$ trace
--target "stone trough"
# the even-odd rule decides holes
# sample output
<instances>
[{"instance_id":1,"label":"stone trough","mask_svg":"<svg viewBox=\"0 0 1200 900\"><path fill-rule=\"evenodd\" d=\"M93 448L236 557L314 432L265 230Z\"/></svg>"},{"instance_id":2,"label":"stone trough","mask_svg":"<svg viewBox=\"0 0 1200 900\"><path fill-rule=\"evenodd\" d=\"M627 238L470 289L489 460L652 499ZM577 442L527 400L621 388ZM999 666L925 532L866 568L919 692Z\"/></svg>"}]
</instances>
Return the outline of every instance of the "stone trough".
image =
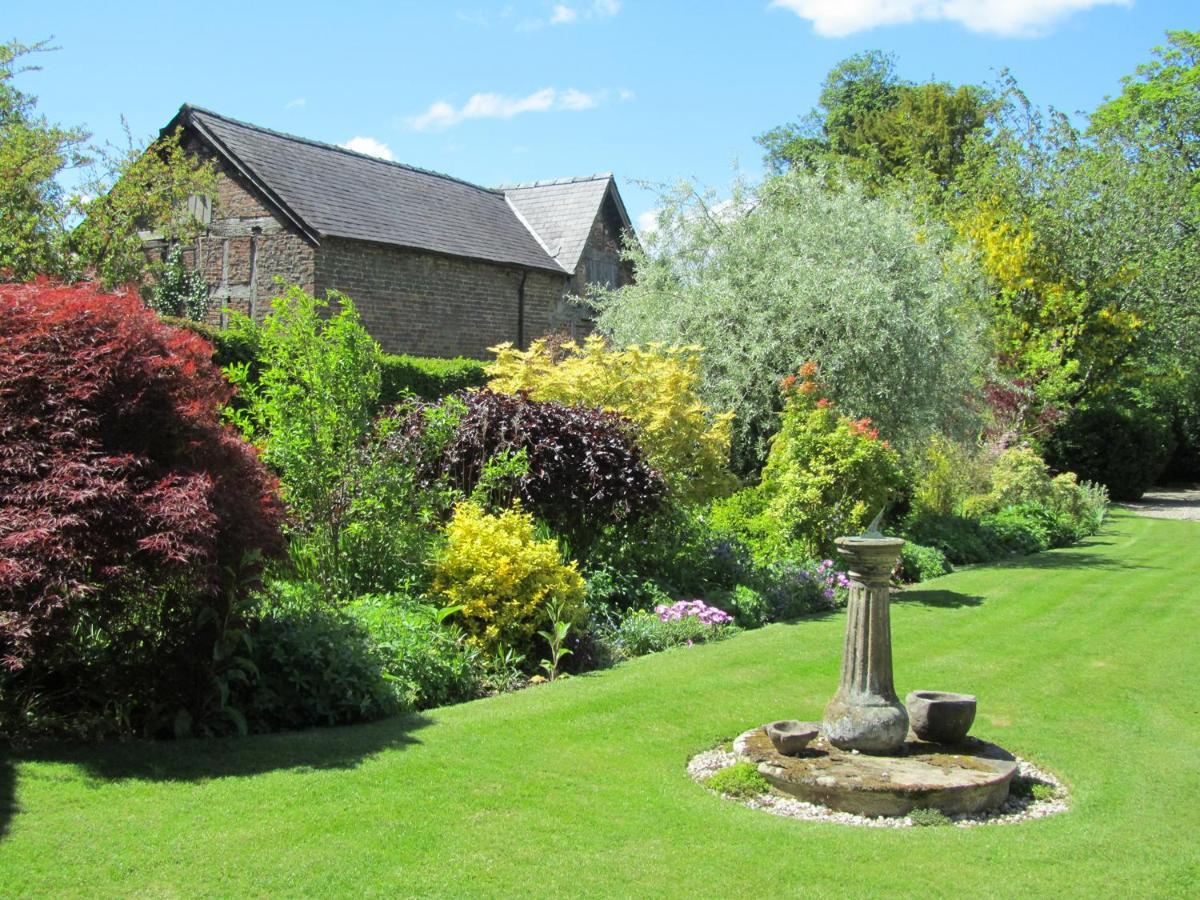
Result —
<instances>
[{"instance_id":1,"label":"stone trough","mask_svg":"<svg viewBox=\"0 0 1200 900\"><path fill-rule=\"evenodd\" d=\"M973 813L998 807L1007 799L1010 783L1018 768L1015 758L996 745L969 738L957 745L940 745L919 741L912 733L897 755L881 756L838 749L821 736L797 755L781 755L761 727L742 734L734 743L734 752L741 758L758 766L758 770L776 789L808 803L865 816L904 816L915 809L932 808L949 815Z\"/></svg>"}]
</instances>

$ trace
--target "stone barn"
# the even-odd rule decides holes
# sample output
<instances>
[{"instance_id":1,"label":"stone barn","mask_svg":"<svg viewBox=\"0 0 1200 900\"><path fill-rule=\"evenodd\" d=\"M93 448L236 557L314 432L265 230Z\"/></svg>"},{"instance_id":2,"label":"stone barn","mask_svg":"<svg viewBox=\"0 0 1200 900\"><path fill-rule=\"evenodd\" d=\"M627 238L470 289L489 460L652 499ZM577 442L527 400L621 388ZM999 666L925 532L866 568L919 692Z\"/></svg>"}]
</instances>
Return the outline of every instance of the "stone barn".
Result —
<instances>
[{"instance_id":1,"label":"stone barn","mask_svg":"<svg viewBox=\"0 0 1200 900\"><path fill-rule=\"evenodd\" d=\"M558 330L581 336L591 328L585 312L566 298L583 293L587 285L619 286L632 280L629 268L620 258L620 244L633 230L612 174L487 188L445 175L254 126L185 104L163 132L181 129L185 148L215 159L220 171L216 200L197 199L191 206L207 230L184 254L185 264L201 270L213 297L212 309L233 308L260 319L268 310L276 275L317 295L338 289L354 299L366 327L387 352L425 355L485 357L489 346L508 340L524 347L530 339Z\"/></svg>"}]
</instances>

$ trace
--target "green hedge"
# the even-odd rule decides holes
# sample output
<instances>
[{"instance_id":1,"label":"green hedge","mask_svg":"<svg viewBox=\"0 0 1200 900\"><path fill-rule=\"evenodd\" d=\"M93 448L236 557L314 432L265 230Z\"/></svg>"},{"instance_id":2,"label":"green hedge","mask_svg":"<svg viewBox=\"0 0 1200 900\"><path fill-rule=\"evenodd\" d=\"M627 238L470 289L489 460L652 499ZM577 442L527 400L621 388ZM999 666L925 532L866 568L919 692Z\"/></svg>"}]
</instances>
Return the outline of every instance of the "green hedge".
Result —
<instances>
[{"instance_id":1,"label":"green hedge","mask_svg":"<svg viewBox=\"0 0 1200 900\"><path fill-rule=\"evenodd\" d=\"M258 370L259 343L257 331L248 329L222 329L203 323L180 317L162 316L162 321L173 326L189 330L209 341L214 347L213 362L222 368L234 363L249 363L255 375Z\"/></svg>"},{"instance_id":2,"label":"green hedge","mask_svg":"<svg viewBox=\"0 0 1200 900\"><path fill-rule=\"evenodd\" d=\"M455 391L484 386L488 379L483 361L459 357L453 359L385 354L382 359L380 404L384 409L399 402L409 393L428 401L435 401ZM183 318L162 317L164 322L196 333L212 343L214 348L213 360L220 368L235 363L250 363L251 379L255 379L259 370L257 330L248 329L222 329Z\"/></svg>"},{"instance_id":3,"label":"green hedge","mask_svg":"<svg viewBox=\"0 0 1200 900\"><path fill-rule=\"evenodd\" d=\"M1118 501L1136 501L1155 483L1174 450L1172 433L1168 419L1159 412L1117 399L1073 409L1046 442L1046 462L1056 469L1075 472L1081 480L1092 481L1106 486L1112 499Z\"/></svg>"},{"instance_id":4,"label":"green hedge","mask_svg":"<svg viewBox=\"0 0 1200 900\"><path fill-rule=\"evenodd\" d=\"M460 357L453 359L434 358L405 355L384 355L381 376L381 404L385 407L398 403L408 392L429 401L435 401L455 391L483 386L488 380L484 362Z\"/></svg>"}]
</instances>

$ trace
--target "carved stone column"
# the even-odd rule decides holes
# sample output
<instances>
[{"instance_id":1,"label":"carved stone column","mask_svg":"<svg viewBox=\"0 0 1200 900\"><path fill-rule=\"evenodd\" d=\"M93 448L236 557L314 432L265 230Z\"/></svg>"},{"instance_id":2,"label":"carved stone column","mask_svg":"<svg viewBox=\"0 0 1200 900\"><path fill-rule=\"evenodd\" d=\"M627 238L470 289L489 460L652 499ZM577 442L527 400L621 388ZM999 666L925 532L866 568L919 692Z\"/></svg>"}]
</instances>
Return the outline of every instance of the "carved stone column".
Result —
<instances>
[{"instance_id":1,"label":"carved stone column","mask_svg":"<svg viewBox=\"0 0 1200 900\"><path fill-rule=\"evenodd\" d=\"M838 551L848 566L851 583L840 686L825 710L822 732L827 740L838 748L878 754L894 753L903 746L908 732L908 714L894 691L889 608L889 578L904 541L898 538L868 537L843 537L836 540Z\"/></svg>"}]
</instances>

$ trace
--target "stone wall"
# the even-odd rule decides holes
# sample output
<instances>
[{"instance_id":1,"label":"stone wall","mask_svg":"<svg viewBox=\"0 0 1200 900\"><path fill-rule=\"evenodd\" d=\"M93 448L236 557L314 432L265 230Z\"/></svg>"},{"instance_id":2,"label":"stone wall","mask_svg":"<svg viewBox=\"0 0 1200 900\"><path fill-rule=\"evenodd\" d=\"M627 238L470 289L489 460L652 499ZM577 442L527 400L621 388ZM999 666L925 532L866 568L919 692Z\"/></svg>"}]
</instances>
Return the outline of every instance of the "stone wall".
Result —
<instances>
[{"instance_id":1,"label":"stone wall","mask_svg":"<svg viewBox=\"0 0 1200 900\"><path fill-rule=\"evenodd\" d=\"M329 289L341 290L354 300L366 327L387 352L438 356L488 358L487 348L503 341L520 342L518 331L520 286L524 277L524 341L550 332L566 279L551 272L529 271L509 266L344 239L325 238L318 250L316 261L316 290L321 293Z\"/></svg>"}]
</instances>

